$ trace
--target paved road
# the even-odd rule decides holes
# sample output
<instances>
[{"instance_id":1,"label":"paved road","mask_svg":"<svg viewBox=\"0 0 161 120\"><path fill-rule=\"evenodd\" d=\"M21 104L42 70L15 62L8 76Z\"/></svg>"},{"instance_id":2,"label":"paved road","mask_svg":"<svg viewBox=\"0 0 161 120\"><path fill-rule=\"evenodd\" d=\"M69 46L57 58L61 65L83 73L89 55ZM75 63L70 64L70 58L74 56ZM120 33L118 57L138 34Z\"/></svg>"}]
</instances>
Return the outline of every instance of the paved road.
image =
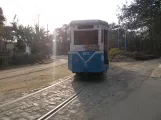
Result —
<instances>
[{"instance_id":1,"label":"paved road","mask_svg":"<svg viewBox=\"0 0 161 120\"><path fill-rule=\"evenodd\" d=\"M51 120L108 120L161 120L161 77L152 77L151 75L158 67L161 60L152 60L150 61L140 62L112 64L110 69L108 73L103 78L98 81L98 77L90 76L88 78L88 82L91 82L91 86L83 93L76 99L71 103L55 115L51 117ZM74 88L76 92L78 88Z\"/></svg>"},{"instance_id":2,"label":"paved road","mask_svg":"<svg viewBox=\"0 0 161 120\"><path fill-rule=\"evenodd\" d=\"M34 119L44 114L48 111L57 106L59 102L63 101L68 97L73 94L79 92L81 87L86 85L86 89L72 102L49 119L54 120L161 120L161 79L157 71L161 62L161 59L156 60L147 61L133 62L111 63L108 73L103 76L90 75L80 76L74 76L74 78L61 85L56 88L52 88L38 96L34 96L29 100L27 99L18 103L14 108L14 105L9 106L6 108L1 109L0 120L11 119L21 120Z\"/></svg>"}]
</instances>

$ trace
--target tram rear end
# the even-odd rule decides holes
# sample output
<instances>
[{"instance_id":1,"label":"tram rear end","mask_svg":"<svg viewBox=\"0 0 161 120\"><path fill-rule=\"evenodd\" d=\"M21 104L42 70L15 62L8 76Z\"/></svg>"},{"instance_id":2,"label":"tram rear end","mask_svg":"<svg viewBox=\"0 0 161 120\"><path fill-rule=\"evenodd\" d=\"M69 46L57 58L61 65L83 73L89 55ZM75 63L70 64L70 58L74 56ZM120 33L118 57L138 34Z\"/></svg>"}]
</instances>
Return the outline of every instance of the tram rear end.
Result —
<instances>
[{"instance_id":1,"label":"tram rear end","mask_svg":"<svg viewBox=\"0 0 161 120\"><path fill-rule=\"evenodd\" d=\"M68 31L68 37L70 48L69 47L68 58L68 69L72 71L74 73L102 73L108 70L109 66L108 60L107 49L108 28L108 24L106 22L99 20L83 20L79 21L73 21L69 24Z\"/></svg>"}]
</instances>

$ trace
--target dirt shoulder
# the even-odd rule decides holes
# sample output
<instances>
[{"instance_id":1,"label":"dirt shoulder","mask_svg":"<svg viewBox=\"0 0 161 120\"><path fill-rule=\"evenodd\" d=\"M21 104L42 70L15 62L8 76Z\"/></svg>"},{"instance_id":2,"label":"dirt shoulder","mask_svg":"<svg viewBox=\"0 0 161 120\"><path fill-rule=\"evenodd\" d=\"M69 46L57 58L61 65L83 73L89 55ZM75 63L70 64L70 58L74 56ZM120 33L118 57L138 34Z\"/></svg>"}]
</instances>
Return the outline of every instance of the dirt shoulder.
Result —
<instances>
[{"instance_id":1,"label":"dirt shoulder","mask_svg":"<svg viewBox=\"0 0 161 120\"><path fill-rule=\"evenodd\" d=\"M22 69L24 70L23 72L28 72L28 74L24 74L20 76L11 77L6 79L1 79L0 82L0 104L13 100L17 98L35 91L43 88L44 87L48 86L54 83L55 81L56 83L58 79L69 75L72 74L68 69L67 67L67 63L66 63L62 60L60 60L52 64L43 67L38 66L36 67L34 66L31 70L30 66L29 69ZM43 69L48 67L50 67L50 69L47 69L35 72L30 72L34 70L40 70L40 68ZM17 71L16 71L17 74L19 72ZM20 72L21 72L23 71L18 71ZM13 71L12 75L14 73ZM11 76L11 73L10 74Z\"/></svg>"},{"instance_id":2,"label":"dirt shoulder","mask_svg":"<svg viewBox=\"0 0 161 120\"><path fill-rule=\"evenodd\" d=\"M24 74L33 72L38 71L44 70L50 68L54 68L52 67L57 66L67 63L67 59L59 59L54 62L47 64L40 64L34 65L30 66L32 65L27 66L14 69L12 69L0 71L0 79L2 79L15 76Z\"/></svg>"},{"instance_id":3,"label":"dirt shoulder","mask_svg":"<svg viewBox=\"0 0 161 120\"><path fill-rule=\"evenodd\" d=\"M151 77L161 77L161 64L159 64L158 67L156 67L153 71L151 75ZM160 63L161 63L161 62L160 61Z\"/></svg>"}]
</instances>

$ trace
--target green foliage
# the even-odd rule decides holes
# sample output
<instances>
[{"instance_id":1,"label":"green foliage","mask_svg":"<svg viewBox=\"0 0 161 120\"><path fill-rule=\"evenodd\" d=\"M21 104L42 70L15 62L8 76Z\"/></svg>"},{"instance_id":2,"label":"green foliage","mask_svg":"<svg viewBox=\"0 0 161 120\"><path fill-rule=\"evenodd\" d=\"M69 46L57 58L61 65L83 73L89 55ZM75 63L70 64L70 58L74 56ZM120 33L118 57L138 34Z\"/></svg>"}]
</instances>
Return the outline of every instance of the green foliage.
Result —
<instances>
[{"instance_id":1,"label":"green foliage","mask_svg":"<svg viewBox=\"0 0 161 120\"><path fill-rule=\"evenodd\" d=\"M133 51L133 58L137 60L146 60L155 59L159 57L159 56L152 55L148 55L140 52L135 51L134 53Z\"/></svg>"},{"instance_id":2,"label":"green foliage","mask_svg":"<svg viewBox=\"0 0 161 120\"><path fill-rule=\"evenodd\" d=\"M38 25L33 26L35 27L29 26L31 25L25 26L21 25L17 26L17 23L12 23L13 26L12 27L14 31L16 39L17 39L17 46L19 50L23 50L24 47L25 49L25 44L29 44L31 47L32 53L36 54L41 53L47 54L52 53L53 47L52 42L53 44L53 39L52 35L49 34L47 37L47 32L42 26L40 29Z\"/></svg>"},{"instance_id":3,"label":"green foliage","mask_svg":"<svg viewBox=\"0 0 161 120\"><path fill-rule=\"evenodd\" d=\"M124 53L124 51L117 48L113 48L112 49L111 48L109 52L109 56L110 62L115 56L119 55L123 55Z\"/></svg>"},{"instance_id":4,"label":"green foliage","mask_svg":"<svg viewBox=\"0 0 161 120\"><path fill-rule=\"evenodd\" d=\"M13 30L11 26L4 26L3 29L3 34L2 35L4 40L7 41L7 40L14 41L14 35L15 35Z\"/></svg>"},{"instance_id":5,"label":"green foliage","mask_svg":"<svg viewBox=\"0 0 161 120\"><path fill-rule=\"evenodd\" d=\"M130 52L128 51L124 53L124 55L130 58L134 58L134 56L133 52Z\"/></svg>"},{"instance_id":6,"label":"green foliage","mask_svg":"<svg viewBox=\"0 0 161 120\"><path fill-rule=\"evenodd\" d=\"M147 60L159 58L159 56L153 55L149 55L142 52L135 51L133 52L125 52L125 54L124 55L130 58L132 58L136 60Z\"/></svg>"},{"instance_id":7,"label":"green foliage","mask_svg":"<svg viewBox=\"0 0 161 120\"><path fill-rule=\"evenodd\" d=\"M5 21L5 17L4 17L2 8L0 6L0 36L2 36L3 30L3 22Z\"/></svg>"},{"instance_id":8,"label":"green foliage","mask_svg":"<svg viewBox=\"0 0 161 120\"><path fill-rule=\"evenodd\" d=\"M31 64L32 64L42 61L44 58L45 57L41 54L34 54L30 55L24 54L16 54L18 55L14 55L12 60L12 64L15 65Z\"/></svg>"},{"instance_id":9,"label":"green foliage","mask_svg":"<svg viewBox=\"0 0 161 120\"><path fill-rule=\"evenodd\" d=\"M66 28L67 30L67 25L66 24L61 27L56 29L55 31L56 35L55 33L56 41L57 49L56 47L57 51L56 49L57 53L58 54L67 54L67 50L68 52L67 48L68 44L67 37L67 32Z\"/></svg>"},{"instance_id":10,"label":"green foliage","mask_svg":"<svg viewBox=\"0 0 161 120\"><path fill-rule=\"evenodd\" d=\"M5 20L5 18L3 14L3 10L0 6L0 24L4 24L3 23Z\"/></svg>"},{"instance_id":11,"label":"green foliage","mask_svg":"<svg viewBox=\"0 0 161 120\"><path fill-rule=\"evenodd\" d=\"M122 28L123 27L129 30L136 31L137 31L136 35L137 41L138 39L138 44L140 44L140 46L139 50L141 51L141 50L146 53L157 54L161 55L161 1L159 0L133 0L130 5L126 4L123 5L121 9L122 12L121 13L119 16L119 18L122 24Z\"/></svg>"}]
</instances>

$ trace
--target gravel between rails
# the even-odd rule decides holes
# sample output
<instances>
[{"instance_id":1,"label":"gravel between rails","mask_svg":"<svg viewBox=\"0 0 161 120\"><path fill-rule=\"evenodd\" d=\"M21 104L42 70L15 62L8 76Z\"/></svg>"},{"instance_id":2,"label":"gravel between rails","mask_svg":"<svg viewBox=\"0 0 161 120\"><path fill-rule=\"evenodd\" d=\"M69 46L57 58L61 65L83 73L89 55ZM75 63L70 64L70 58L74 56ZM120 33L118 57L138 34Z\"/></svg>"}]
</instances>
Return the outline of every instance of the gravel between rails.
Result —
<instances>
[{"instance_id":1,"label":"gravel between rails","mask_svg":"<svg viewBox=\"0 0 161 120\"><path fill-rule=\"evenodd\" d=\"M26 119L34 120L38 118L52 109L71 96L71 95L75 94L75 89L74 91L73 87L81 90L84 85L83 83L78 81L74 79L70 79L60 84L56 85L47 89L42 92L36 94L32 96L14 103L0 108L0 120L12 119L11 120L17 119L15 120L23 118Z\"/></svg>"},{"instance_id":2,"label":"gravel between rails","mask_svg":"<svg viewBox=\"0 0 161 120\"><path fill-rule=\"evenodd\" d=\"M73 95L69 98L60 104L55 108L50 111L46 114L39 118L38 120L47 120L48 119L58 112L70 103L77 97L78 97L78 95L82 93L84 90L83 88L82 90L77 93Z\"/></svg>"},{"instance_id":3,"label":"gravel between rails","mask_svg":"<svg viewBox=\"0 0 161 120\"><path fill-rule=\"evenodd\" d=\"M14 100L10 102L5 103L1 105L0 104L0 109L5 106L9 105L22 100L32 96L38 93L43 92L43 91L48 89L56 85L60 84L65 81L72 78L74 75L70 75L68 76L67 76L63 78L60 79L61 81L49 86L37 91L22 97Z\"/></svg>"}]
</instances>

